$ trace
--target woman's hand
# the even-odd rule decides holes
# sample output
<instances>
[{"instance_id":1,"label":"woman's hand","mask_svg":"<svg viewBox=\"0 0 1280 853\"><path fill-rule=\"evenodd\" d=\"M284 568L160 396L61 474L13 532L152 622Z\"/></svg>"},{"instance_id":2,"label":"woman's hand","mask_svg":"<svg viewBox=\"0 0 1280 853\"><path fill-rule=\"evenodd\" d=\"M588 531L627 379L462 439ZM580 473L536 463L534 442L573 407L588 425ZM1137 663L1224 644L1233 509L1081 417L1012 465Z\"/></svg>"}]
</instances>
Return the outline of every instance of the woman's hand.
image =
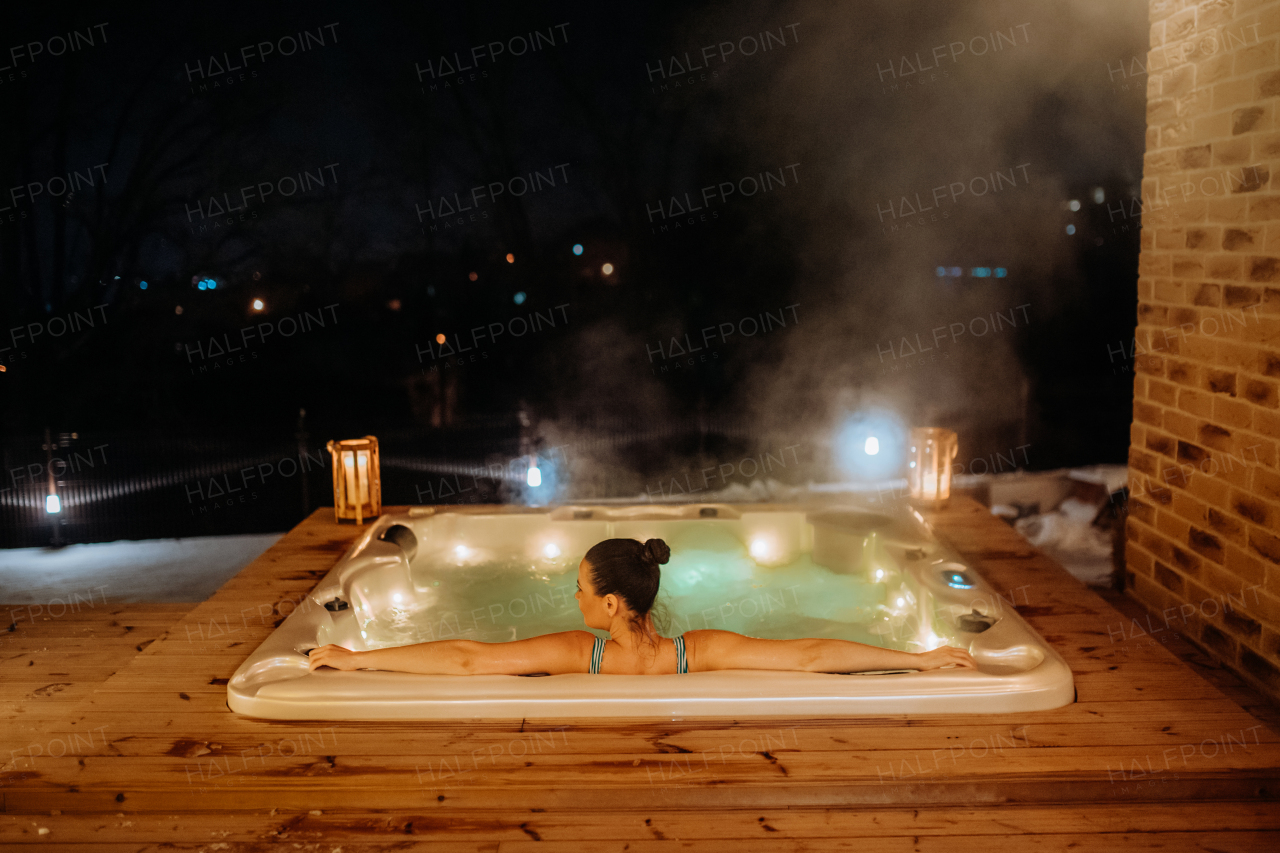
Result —
<instances>
[{"instance_id":1,"label":"woman's hand","mask_svg":"<svg viewBox=\"0 0 1280 853\"><path fill-rule=\"evenodd\" d=\"M915 666L918 670L923 671L941 668L950 665L954 665L961 668L977 668L976 663L969 652L965 649L948 646L942 646L932 650L916 654Z\"/></svg>"},{"instance_id":2,"label":"woman's hand","mask_svg":"<svg viewBox=\"0 0 1280 853\"><path fill-rule=\"evenodd\" d=\"M313 649L309 656L309 671L313 671L322 666L326 666L340 670L355 670L360 668L360 663L358 659L360 652L352 651L337 645L330 644Z\"/></svg>"}]
</instances>

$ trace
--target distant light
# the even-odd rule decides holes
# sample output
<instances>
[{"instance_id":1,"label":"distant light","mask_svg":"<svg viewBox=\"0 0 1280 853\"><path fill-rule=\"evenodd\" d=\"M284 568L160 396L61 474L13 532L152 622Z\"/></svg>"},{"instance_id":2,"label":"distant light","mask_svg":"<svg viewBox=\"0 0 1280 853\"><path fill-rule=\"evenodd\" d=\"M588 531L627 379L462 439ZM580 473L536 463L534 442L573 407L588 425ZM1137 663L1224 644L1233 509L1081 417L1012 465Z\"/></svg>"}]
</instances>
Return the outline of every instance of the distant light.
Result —
<instances>
[{"instance_id":1,"label":"distant light","mask_svg":"<svg viewBox=\"0 0 1280 853\"><path fill-rule=\"evenodd\" d=\"M1080 210L1081 205L1079 200L1073 199L1068 202L1068 207L1072 212Z\"/></svg>"},{"instance_id":2,"label":"distant light","mask_svg":"<svg viewBox=\"0 0 1280 853\"><path fill-rule=\"evenodd\" d=\"M531 487L536 488L542 485L542 475L540 469L536 466L530 466L527 472L527 484Z\"/></svg>"},{"instance_id":3,"label":"distant light","mask_svg":"<svg viewBox=\"0 0 1280 853\"><path fill-rule=\"evenodd\" d=\"M605 263L602 267L602 271L604 275L608 275L612 274L614 270L614 266L610 263Z\"/></svg>"},{"instance_id":4,"label":"distant light","mask_svg":"<svg viewBox=\"0 0 1280 853\"><path fill-rule=\"evenodd\" d=\"M216 280L210 279L207 282L207 286L209 290L215 290L217 285Z\"/></svg>"},{"instance_id":5,"label":"distant light","mask_svg":"<svg viewBox=\"0 0 1280 853\"><path fill-rule=\"evenodd\" d=\"M444 344L446 340L446 336L442 333L438 333L435 339L438 344Z\"/></svg>"},{"instance_id":6,"label":"distant light","mask_svg":"<svg viewBox=\"0 0 1280 853\"><path fill-rule=\"evenodd\" d=\"M258 281L261 277L261 273L258 271L254 271L252 275L253 280Z\"/></svg>"},{"instance_id":7,"label":"distant light","mask_svg":"<svg viewBox=\"0 0 1280 853\"><path fill-rule=\"evenodd\" d=\"M525 303L526 298L526 294L522 291L517 293L513 295L513 300L517 305Z\"/></svg>"},{"instance_id":8,"label":"distant light","mask_svg":"<svg viewBox=\"0 0 1280 853\"><path fill-rule=\"evenodd\" d=\"M508 263L514 263L515 258L513 253L509 253L505 256Z\"/></svg>"},{"instance_id":9,"label":"distant light","mask_svg":"<svg viewBox=\"0 0 1280 853\"><path fill-rule=\"evenodd\" d=\"M950 267L948 272L949 276L954 277L959 277L962 275L962 271L960 267Z\"/></svg>"},{"instance_id":10,"label":"distant light","mask_svg":"<svg viewBox=\"0 0 1280 853\"><path fill-rule=\"evenodd\" d=\"M402 306L401 300L397 299L393 299L388 302L388 308L393 311L399 311Z\"/></svg>"},{"instance_id":11,"label":"distant light","mask_svg":"<svg viewBox=\"0 0 1280 853\"><path fill-rule=\"evenodd\" d=\"M428 286L427 288L427 292L429 296L434 296L435 294L435 290L434 286Z\"/></svg>"},{"instance_id":12,"label":"distant light","mask_svg":"<svg viewBox=\"0 0 1280 853\"><path fill-rule=\"evenodd\" d=\"M1002 267L997 267L994 272L996 278L1003 278L1007 276L1007 269Z\"/></svg>"},{"instance_id":13,"label":"distant light","mask_svg":"<svg viewBox=\"0 0 1280 853\"><path fill-rule=\"evenodd\" d=\"M145 291L148 287L148 282L144 281L140 281L139 284L139 288Z\"/></svg>"},{"instance_id":14,"label":"distant light","mask_svg":"<svg viewBox=\"0 0 1280 853\"><path fill-rule=\"evenodd\" d=\"M937 266L936 271L937 277L945 277L947 273L946 268L942 266Z\"/></svg>"},{"instance_id":15,"label":"distant light","mask_svg":"<svg viewBox=\"0 0 1280 853\"><path fill-rule=\"evenodd\" d=\"M992 272L990 267L976 267L971 269L970 274L973 277L983 278L990 277Z\"/></svg>"},{"instance_id":16,"label":"distant light","mask_svg":"<svg viewBox=\"0 0 1280 853\"><path fill-rule=\"evenodd\" d=\"M207 285L205 280L199 281L197 286L199 290L206 290Z\"/></svg>"},{"instance_id":17,"label":"distant light","mask_svg":"<svg viewBox=\"0 0 1280 853\"><path fill-rule=\"evenodd\" d=\"M876 406L871 406L851 414L836 428L833 440L834 461L840 472L856 481L879 481L896 476L905 462L908 431L895 412Z\"/></svg>"},{"instance_id":18,"label":"distant light","mask_svg":"<svg viewBox=\"0 0 1280 853\"><path fill-rule=\"evenodd\" d=\"M573 244L572 251L575 256L581 256L584 250L582 244Z\"/></svg>"},{"instance_id":19,"label":"distant light","mask_svg":"<svg viewBox=\"0 0 1280 853\"><path fill-rule=\"evenodd\" d=\"M175 307L175 314L180 315L183 313L183 309L181 305L179 305Z\"/></svg>"},{"instance_id":20,"label":"distant light","mask_svg":"<svg viewBox=\"0 0 1280 853\"><path fill-rule=\"evenodd\" d=\"M1066 226L1066 233L1069 235L1073 235L1076 233L1076 229L1074 225L1070 224Z\"/></svg>"},{"instance_id":21,"label":"distant light","mask_svg":"<svg viewBox=\"0 0 1280 853\"><path fill-rule=\"evenodd\" d=\"M870 436L866 440L864 447L866 453L873 456L879 453L880 448L878 438L874 436Z\"/></svg>"},{"instance_id":22,"label":"distant light","mask_svg":"<svg viewBox=\"0 0 1280 853\"><path fill-rule=\"evenodd\" d=\"M252 308L256 311L262 311L265 306L263 300L259 299L254 299L252 303Z\"/></svg>"},{"instance_id":23,"label":"distant light","mask_svg":"<svg viewBox=\"0 0 1280 853\"><path fill-rule=\"evenodd\" d=\"M59 496L55 494L51 494L46 497L46 512L49 514L59 514L61 509Z\"/></svg>"},{"instance_id":24,"label":"distant light","mask_svg":"<svg viewBox=\"0 0 1280 853\"><path fill-rule=\"evenodd\" d=\"M553 559L561 555L561 549L554 543L548 543L544 546L543 551L544 555L549 559Z\"/></svg>"},{"instance_id":25,"label":"distant light","mask_svg":"<svg viewBox=\"0 0 1280 853\"><path fill-rule=\"evenodd\" d=\"M1095 187L1092 193L1092 197L1095 204L1102 204L1105 200L1105 193L1103 187Z\"/></svg>"},{"instance_id":26,"label":"distant light","mask_svg":"<svg viewBox=\"0 0 1280 853\"><path fill-rule=\"evenodd\" d=\"M113 277L113 280L119 280L121 276L117 275Z\"/></svg>"},{"instance_id":27,"label":"distant light","mask_svg":"<svg viewBox=\"0 0 1280 853\"><path fill-rule=\"evenodd\" d=\"M473 282L478 281L478 273L473 271L468 274L469 280ZM429 292L432 293L434 292L434 288L429 288ZM508 254L508 258L509 260L513 257Z\"/></svg>"}]
</instances>

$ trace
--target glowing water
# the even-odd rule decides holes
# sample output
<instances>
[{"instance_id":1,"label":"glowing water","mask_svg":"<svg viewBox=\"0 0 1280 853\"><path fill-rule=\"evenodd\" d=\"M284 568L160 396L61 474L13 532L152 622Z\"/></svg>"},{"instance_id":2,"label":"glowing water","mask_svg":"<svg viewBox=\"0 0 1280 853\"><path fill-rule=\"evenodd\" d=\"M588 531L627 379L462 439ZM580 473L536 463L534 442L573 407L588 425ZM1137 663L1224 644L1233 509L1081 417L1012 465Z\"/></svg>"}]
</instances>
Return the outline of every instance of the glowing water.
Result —
<instances>
[{"instance_id":1,"label":"glowing water","mask_svg":"<svg viewBox=\"0 0 1280 853\"><path fill-rule=\"evenodd\" d=\"M654 621L666 637L704 628L724 629L763 638L834 637L899 649L920 650L913 642L920 631L915 596L891 561L883 561L868 577L839 573L813 563L806 553L783 566L763 567L752 558L746 545L726 530L693 524L667 541L673 551L670 562L664 566ZM416 593L414 599L363 620L369 648L434 640L462 638L493 642L527 638L553 632L586 629L576 600L577 566L583 554L548 552L540 559L512 557L459 567L455 553L418 556L411 570Z\"/></svg>"}]
</instances>

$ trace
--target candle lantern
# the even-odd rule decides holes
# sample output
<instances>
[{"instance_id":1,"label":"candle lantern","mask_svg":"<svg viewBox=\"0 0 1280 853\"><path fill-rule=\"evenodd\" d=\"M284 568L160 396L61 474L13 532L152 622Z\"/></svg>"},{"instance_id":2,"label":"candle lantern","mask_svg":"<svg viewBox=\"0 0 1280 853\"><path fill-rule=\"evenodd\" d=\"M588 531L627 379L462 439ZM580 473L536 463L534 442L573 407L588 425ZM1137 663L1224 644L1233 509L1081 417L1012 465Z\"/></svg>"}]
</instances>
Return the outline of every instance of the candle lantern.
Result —
<instances>
[{"instance_id":1,"label":"candle lantern","mask_svg":"<svg viewBox=\"0 0 1280 853\"><path fill-rule=\"evenodd\" d=\"M367 519L375 518L381 514L381 492L378 441L373 435L358 439L330 441L326 445L332 457L335 519L339 522L350 520L360 525Z\"/></svg>"},{"instance_id":2,"label":"candle lantern","mask_svg":"<svg viewBox=\"0 0 1280 853\"><path fill-rule=\"evenodd\" d=\"M911 501L939 508L949 499L951 482L952 462L958 452L958 436L954 431L940 428L913 428L910 433L910 453L908 461L908 481Z\"/></svg>"}]
</instances>

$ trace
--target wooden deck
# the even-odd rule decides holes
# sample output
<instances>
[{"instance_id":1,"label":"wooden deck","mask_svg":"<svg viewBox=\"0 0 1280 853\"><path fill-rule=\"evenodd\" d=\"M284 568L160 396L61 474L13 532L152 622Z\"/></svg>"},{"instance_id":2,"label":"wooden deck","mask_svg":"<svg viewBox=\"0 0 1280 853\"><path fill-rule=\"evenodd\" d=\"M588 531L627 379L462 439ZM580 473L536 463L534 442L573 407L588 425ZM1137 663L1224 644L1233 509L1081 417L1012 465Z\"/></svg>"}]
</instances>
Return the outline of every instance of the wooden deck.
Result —
<instances>
[{"instance_id":1,"label":"wooden deck","mask_svg":"<svg viewBox=\"0 0 1280 853\"><path fill-rule=\"evenodd\" d=\"M740 850L983 851L1011 838L1028 849L1280 850L1280 736L1167 650L1178 622L1133 622L1031 547L978 503L963 497L933 519L937 528L1067 660L1075 673L1079 701L1059 710L1018 714L826 719L545 719L394 723L278 722L240 718L225 707L225 681L332 565L357 532L321 509L201 605L100 605L59 616L42 614L0 634L0 850L37 844L65 850L369 850L431 848L445 850Z\"/></svg>"}]
</instances>

